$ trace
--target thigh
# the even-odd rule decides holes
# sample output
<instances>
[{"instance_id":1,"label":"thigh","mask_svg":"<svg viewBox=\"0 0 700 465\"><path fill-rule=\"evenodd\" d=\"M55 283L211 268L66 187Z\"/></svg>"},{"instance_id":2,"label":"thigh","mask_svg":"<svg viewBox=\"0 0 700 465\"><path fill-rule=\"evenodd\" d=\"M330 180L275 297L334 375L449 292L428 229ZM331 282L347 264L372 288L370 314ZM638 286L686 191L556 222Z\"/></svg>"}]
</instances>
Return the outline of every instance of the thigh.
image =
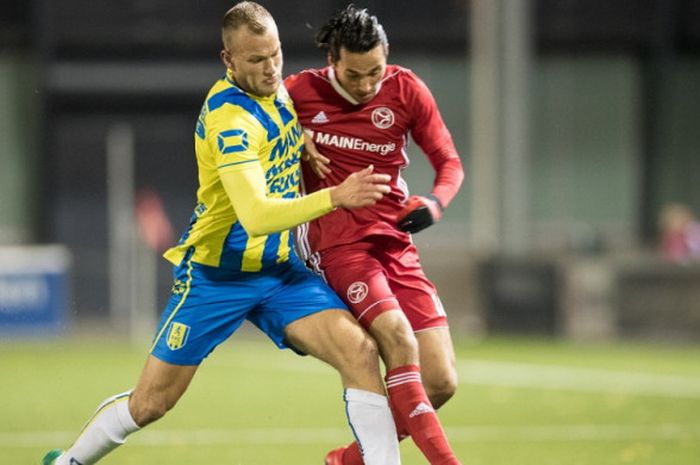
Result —
<instances>
[{"instance_id":1,"label":"thigh","mask_svg":"<svg viewBox=\"0 0 700 465\"><path fill-rule=\"evenodd\" d=\"M174 283L169 301L161 317L151 349L151 354L162 361L177 365L197 365L238 328L253 308L257 305L266 291L266 281L256 276L233 276L230 272L193 263L188 260L174 269Z\"/></svg>"},{"instance_id":2,"label":"thigh","mask_svg":"<svg viewBox=\"0 0 700 465\"><path fill-rule=\"evenodd\" d=\"M302 349L294 345L290 345L286 339L285 329L292 323L308 316L330 309L337 309L347 313L347 308L331 288L317 276L310 271L300 262L294 261L276 270L274 275L275 285L265 296L260 304L246 317L269 337L280 348Z\"/></svg>"},{"instance_id":3,"label":"thigh","mask_svg":"<svg viewBox=\"0 0 700 465\"><path fill-rule=\"evenodd\" d=\"M285 332L287 340L296 347L308 354L331 365L339 372L345 388L356 388L370 391L384 395L384 388L379 369L379 361L376 347L370 337L358 324L352 315L348 311L331 309L309 315L293 322L287 326Z\"/></svg>"},{"instance_id":4,"label":"thigh","mask_svg":"<svg viewBox=\"0 0 700 465\"><path fill-rule=\"evenodd\" d=\"M347 348L349 353L367 334L359 327L351 314L345 310L333 309L328 310L308 315L289 324L285 329L286 339L296 347L336 368L344 365L339 361L340 353L343 348Z\"/></svg>"},{"instance_id":5,"label":"thigh","mask_svg":"<svg viewBox=\"0 0 700 465\"><path fill-rule=\"evenodd\" d=\"M393 310L399 310L399 304L389 284L383 265L372 253L369 249L361 244L346 247L341 247L322 253L319 265L327 282L338 294L348 306L362 326L367 329L380 314Z\"/></svg>"},{"instance_id":6,"label":"thigh","mask_svg":"<svg viewBox=\"0 0 700 465\"><path fill-rule=\"evenodd\" d=\"M384 268L389 285L396 296L400 306L410 322L414 331L418 332L430 329L448 326L446 314L435 287L425 274L422 268L417 250L412 243L401 243L397 246L388 247L378 252L378 256Z\"/></svg>"}]
</instances>

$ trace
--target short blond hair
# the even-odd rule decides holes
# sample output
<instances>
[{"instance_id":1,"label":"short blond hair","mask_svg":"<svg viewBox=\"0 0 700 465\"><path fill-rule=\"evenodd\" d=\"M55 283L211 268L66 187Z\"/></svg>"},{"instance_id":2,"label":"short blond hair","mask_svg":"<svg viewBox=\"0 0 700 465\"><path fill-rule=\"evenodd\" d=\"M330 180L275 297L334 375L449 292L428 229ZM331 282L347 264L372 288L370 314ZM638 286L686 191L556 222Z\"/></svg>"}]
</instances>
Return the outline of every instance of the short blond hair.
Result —
<instances>
[{"instance_id":1,"label":"short blond hair","mask_svg":"<svg viewBox=\"0 0 700 465\"><path fill-rule=\"evenodd\" d=\"M251 1L244 1L237 4L227 11L223 19L222 26L222 41L225 47L227 45L226 38L227 34L237 30L243 26L247 26L252 33L257 34L262 34L268 30L268 26L270 21L274 24L274 20L269 11L259 4Z\"/></svg>"}]
</instances>

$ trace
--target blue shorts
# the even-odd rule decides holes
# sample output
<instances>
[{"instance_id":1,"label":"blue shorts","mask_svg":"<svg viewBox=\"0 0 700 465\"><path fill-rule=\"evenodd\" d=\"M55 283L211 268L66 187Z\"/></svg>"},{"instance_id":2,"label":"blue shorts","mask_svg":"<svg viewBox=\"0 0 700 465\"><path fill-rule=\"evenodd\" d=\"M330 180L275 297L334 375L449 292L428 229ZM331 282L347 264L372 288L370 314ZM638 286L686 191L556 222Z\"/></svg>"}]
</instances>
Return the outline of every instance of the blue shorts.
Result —
<instances>
[{"instance_id":1,"label":"blue shorts","mask_svg":"<svg viewBox=\"0 0 700 465\"><path fill-rule=\"evenodd\" d=\"M281 348L289 347L285 340L284 330L287 325L306 316L328 309L346 309L345 305L338 297L321 279L305 268L296 255L289 261L260 272L244 272L220 269L192 262L188 254L180 265L173 268L174 282L169 301L161 317L151 351L152 355L168 363L180 365L197 365L213 351L215 347L231 336L246 319L252 322Z\"/></svg>"}]
</instances>

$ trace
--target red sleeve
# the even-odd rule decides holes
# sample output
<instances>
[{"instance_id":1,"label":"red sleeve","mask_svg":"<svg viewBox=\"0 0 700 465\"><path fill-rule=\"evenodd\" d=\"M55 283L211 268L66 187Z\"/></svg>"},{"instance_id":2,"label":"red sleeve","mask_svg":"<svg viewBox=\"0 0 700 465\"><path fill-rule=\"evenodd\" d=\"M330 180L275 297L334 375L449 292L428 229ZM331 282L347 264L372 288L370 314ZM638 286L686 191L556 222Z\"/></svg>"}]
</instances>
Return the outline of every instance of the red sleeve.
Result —
<instances>
[{"instance_id":1,"label":"red sleeve","mask_svg":"<svg viewBox=\"0 0 700 465\"><path fill-rule=\"evenodd\" d=\"M461 185L464 178L464 173L460 158L452 158L445 161L437 168L434 163L432 167L436 168L436 177L434 183L433 188L431 193L439 200L442 207L446 208L456 195Z\"/></svg>"},{"instance_id":2,"label":"red sleeve","mask_svg":"<svg viewBox=\"0 0 700 465\"><path fill-rule=\"evenodd\" d=\"M406 90L406 102L413 117L411 127L411 134L413 139L426 155L436 172L432 193L439 201L445 209L456 195L462 183L464 176L464 171L457 151L451 136L442 118L434 98L425 83L414 74L409 71Z\"/></svg>"}]
</instances>

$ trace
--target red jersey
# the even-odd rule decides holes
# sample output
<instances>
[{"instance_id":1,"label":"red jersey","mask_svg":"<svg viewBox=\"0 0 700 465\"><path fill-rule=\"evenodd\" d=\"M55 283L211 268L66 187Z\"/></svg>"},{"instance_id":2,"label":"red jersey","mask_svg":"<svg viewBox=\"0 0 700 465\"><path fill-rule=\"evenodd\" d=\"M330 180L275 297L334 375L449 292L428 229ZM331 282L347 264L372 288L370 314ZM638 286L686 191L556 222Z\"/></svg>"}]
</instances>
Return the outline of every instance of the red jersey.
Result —
<instances>
[{"instance_id":1,"label":"red jersey","mask_svg":"<svg viewBox=\"0 0 700 465\"><path fill-rule=\"evenodd\" d=\"M303 71L286 79L284 84L293 100L300 124L312 133L317 149L331 160L330 168L332 172L323 179L318 178L306 163L302 163L303 189L308 192L339 184L350 174L373 164L375 172L389 174L391 178L391 192L374 206L357 209L338 209L309 223L299 230L301 251L306 259L310 254L333 246L352 243L368 236L389 236L408 239L408 234L396 228L397 216L408 196L407 185L400 175L409 162L406 150L409 133L428 158L438 174L432 192L445 208L455 195L463 178L461 163L450 134L443 121L433 97L426 85L410 70L389 64L376 97L366 104L359 104L338 84L331 67Z\"/></svg>"}]
</instances>

